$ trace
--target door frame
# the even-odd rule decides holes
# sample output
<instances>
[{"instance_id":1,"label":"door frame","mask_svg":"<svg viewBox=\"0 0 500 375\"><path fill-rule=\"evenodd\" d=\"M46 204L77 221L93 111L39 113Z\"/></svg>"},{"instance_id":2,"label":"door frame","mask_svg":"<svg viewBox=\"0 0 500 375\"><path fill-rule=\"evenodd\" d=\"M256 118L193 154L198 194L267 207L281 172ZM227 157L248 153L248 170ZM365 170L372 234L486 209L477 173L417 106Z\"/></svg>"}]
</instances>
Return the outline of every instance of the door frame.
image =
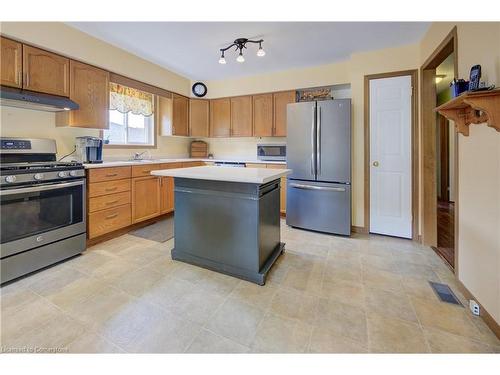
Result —
<instances>
[{"instance_id":1,"label":"door frame","mask_svg":"<svg viewBox=\"0 0 500 375\"><path fill-rule=\"evenodd\" d=\"M436 128L436 115L434 110L436 106L436 88L434 78L436 67L453 52L454 54L454 75L458 78L458 38L457 29L455 25L448 34L425 61L420 69L421 100L420 105L422 117L421 131L422 157L422 243L429 246L437 246L437 199L436 162L437 158L436 143L437 139ZM459 193L458 178L459 171L458 158L458 132L456 135L454 158L455 165L454 188L455 199L454 232L455 243L454 248L454 273L458 275L458 198Z\"/></svg>"},{"instance_id":2,"label":"door frame","mask_svg":"<svg viewBox=\"0 0 500 375\"><path fill-rule=\"evenodd\" d=\"M411 173L412 179L411 192L412 234L412 240L416 241L419 239L418 228L419 209L418 198L419 194L418 173L419 164L418 133L417 88L418 69L398 71L367 75L364 76L364 232L370 233L370 94L369 85L371 80L404 76L410 76L412 89L411 112Z\"/></svg>"}]
</instances>

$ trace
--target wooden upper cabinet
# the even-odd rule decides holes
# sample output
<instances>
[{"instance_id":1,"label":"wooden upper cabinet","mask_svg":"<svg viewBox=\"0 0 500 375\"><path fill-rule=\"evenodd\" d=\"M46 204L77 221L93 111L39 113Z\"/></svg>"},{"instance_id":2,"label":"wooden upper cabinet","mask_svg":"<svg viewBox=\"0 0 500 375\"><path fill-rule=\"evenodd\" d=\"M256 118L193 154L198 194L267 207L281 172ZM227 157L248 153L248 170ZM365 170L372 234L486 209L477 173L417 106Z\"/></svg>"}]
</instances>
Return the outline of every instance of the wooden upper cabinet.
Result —
<instances>
[{"instance_id":1,"label":"wooden upper cabinet","mask_svg":"<svg viewBox=\"0 0 500 375\"><path fill-rule=\"evenodd\" d=\"M169 136L173 135L173 100L171 96L169 97L157 95L157 107L158 117L157 117L159 125L159 135L164 136Z\"/></svg>"},{"instance_id":2,"label":"wooden upper cabinet","mask_svg":"<svg viewBox=\"0 0 500 375\"><path fill-rule=\"evenodd\" d=\"M189 99L185 97L179 95L173 94L173 118L172 135L183 136L188 136L189 134L188 130L189 112Z\"/></svg>"},{"instance_id":3,"label":"wooden upper cabinet","mask_svg":"<svg viewBox=\"0 0 500 375\"><path fill-rule=\"evenodd\" d=\"M2 37L0 37L0 42L1 48L0 52L1 62L0 66L1 70L1 85L13 87L22 88L22 44L18 42Z\"/></svg>"},{"instance_id":4,"label":"wooden upper cabinet","mask_svg":"<svg viewBox=\"0 0 500 375\"><path fill-rule=\"evenodd\" d=\"M273 132L274 128L273 123L273 93L265 94L257 95L253 96L253 127L254 131L253 135L260 137L269 136L273 136Z\"/></svg>"},{"instance_id":5,"label":"wooden upper cabinet","mask_svg":"<svg viewBox=\"0 0 500 375\"><path fill-rule=\"evenodd\" d=\"M253 131L252 96L242 96L240 97L235 97L231 98L231 136L239 137L243 137L252 136Z\"/></svg>"},{"instance_id":6,"label":"wooden upper cabinet","mask_svg":"<svg viewBox=\"0 0 500 375\"><path fill-rule=\"evenodd\" d=\"M210 137L230 137L231 121L231 100L228 98L218 99L210 100Z\"/></svg>"},{"instance_id":7,"label":"wooden upper cabinet","mask_svg":"<svg viewBox=\"0 0 500 375\"><path fill-rule=\"evenodd\" d=\"M295 91L287 91L285 92L279 92L273 94L274 111L274 136L286 137L287 133L287 104L296 102Z\"/></svg>"},{"instance_id":8,"label":"wooden upper cabinet","mask_svg":"<svg viewBox=\"0 0 500 375\"><path fill-rule=\"evenodd\" d=\"M189 108L189 132L190 136L197 137L209 137L209 101L201 99L190 99Z\"/></svg>"},{"instance_id":9,"label":"wooden upper cabinet","mask_svg":"<svg viewBox=\"0 0 500 375\"><path fill-rule=\"evenodd\" d=\"M59 55L27 45L23 45L23 88L28 90L62 96L70 96L70 63L69 59Z\"/></svg>"},{"instance_id":10,"label":"wooden upper cabinet","mask_svg":"<svg viewBox=\"0 0 500 375\"><path fill-rule=\"evenodd\" d=\"M76 102L81 107L77 110L58 112L56 115L56 124L59 126L67 126L102 129L107 129L109 125L109 72L86 64L71 60L70 63L70 99Z\"/></svg>"}]
</instances>

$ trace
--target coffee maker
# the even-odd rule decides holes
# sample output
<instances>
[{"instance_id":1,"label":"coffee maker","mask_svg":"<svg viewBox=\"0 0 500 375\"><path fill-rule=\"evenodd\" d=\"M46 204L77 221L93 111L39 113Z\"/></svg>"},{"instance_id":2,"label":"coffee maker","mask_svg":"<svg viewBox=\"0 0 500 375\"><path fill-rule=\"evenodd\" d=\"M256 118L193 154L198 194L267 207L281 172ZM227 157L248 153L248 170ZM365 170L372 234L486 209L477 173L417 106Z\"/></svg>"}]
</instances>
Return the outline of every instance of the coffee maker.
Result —
<instances>
[{"instance_id":1,"label":"coffee maker","mask_svg":"<svg viewBox=\"0 0 500 375\"><path fill-rule=\"evenodd\" d=\"M102 152L103 142L101 138L88 136L81 137L76 137L76 154L78 159L83 163L102 163Z\"/></svg>"}]
</instances>

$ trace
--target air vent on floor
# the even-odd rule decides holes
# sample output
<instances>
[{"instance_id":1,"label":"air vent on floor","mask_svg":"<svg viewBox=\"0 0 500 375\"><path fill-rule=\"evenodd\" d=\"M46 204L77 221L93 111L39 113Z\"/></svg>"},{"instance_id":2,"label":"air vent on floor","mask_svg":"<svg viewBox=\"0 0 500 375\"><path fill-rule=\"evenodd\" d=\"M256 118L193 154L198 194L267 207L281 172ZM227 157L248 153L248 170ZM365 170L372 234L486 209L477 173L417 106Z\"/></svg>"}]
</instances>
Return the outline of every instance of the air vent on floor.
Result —
<instances>
[{"instance_id":1,"label":"air vent on floor","mask_svg":"<svg viewBox=\"0 0 500 375\"><path fill-rule=\"evenodd\" d=\"M453 292L448 285L429 281L429 283L433 289L434 291L442 302L445 302L458 305L464 307Z\"/></svg>"}]
</instances>

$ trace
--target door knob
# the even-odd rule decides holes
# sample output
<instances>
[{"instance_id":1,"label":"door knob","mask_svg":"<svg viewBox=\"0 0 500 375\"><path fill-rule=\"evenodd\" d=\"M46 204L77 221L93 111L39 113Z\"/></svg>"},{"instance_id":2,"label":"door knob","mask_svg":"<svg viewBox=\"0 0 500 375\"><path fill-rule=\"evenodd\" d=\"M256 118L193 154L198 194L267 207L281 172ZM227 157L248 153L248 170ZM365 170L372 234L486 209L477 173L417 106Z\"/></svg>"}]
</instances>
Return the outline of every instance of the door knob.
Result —
<instances>
[{"instance_id":1,"label":"door knob","mask_svg":"<svg viewBox=\"0 0 500 375\"><path fill-rule=\"evenodd\" d=\"M379 162L377 161L375 161L371 164L375 167L378 167L379 166Z\"/></svg>"}]
</instances>

